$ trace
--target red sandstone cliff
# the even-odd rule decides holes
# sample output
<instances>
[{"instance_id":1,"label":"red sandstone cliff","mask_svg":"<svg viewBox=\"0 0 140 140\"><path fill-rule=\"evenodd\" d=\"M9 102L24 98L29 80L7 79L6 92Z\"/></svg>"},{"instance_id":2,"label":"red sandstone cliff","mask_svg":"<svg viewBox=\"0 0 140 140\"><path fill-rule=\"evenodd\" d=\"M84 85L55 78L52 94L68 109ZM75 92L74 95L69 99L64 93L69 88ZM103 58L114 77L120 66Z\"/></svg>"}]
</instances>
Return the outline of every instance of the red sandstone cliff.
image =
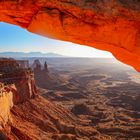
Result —
<instances>
[{"instance_id":1,"label":"red sandstone cliff","mask_svg":"<svg viewBox=\"0 0 140 140\"><path fill-rule=\"evenodd\" d=\"M11 122L10 110L13 106L13 94L9 89L5 89L7 88L1 83L0 84L0 130L6 127L7 123L7 122Z\"/></svg>"},{"instance_id":2,"label":"red sandstone cliff","mask_svg":"<svg viewBox=\"0 0 140 140\"><path fill-rule=\"evenodd\" d=\"M8 59L3 59L5 60L0 60L0 99L0 138L1 140L1 135L5 134L9 140L65 140L63 139L70 140L86 140L95 139L99 140L100 139L106 140L112 138L101 134L91 126L87 126L87 122L79 119L73 114L68 110L59 105L52 103L39 95L37 95L36 86L34 82L33 74L29 69L20 68L16 61Z\"/></svg>"},{"instance_id":3,"label":"red sandstone cliff","mask_svg":"<svg viewBox=\"0 0 140 140\"><path fill-rule=\"evenodd\" d=\"M0 2L0 21L6 22L18 25L26 29L31 32L46 36L57 39L74 42L80 44L86 45L100 49L109 51L118 59L123 62L132 66L140 72L140 65L139 67L140 59L140 48L139 50L140 42L140 1L138 0L84 0L5 0Z\"/></svg>"},{"instance_id":4,"label":"red sandstone cliff","mask_svg":"<svg viewBox=\"0 0 140 140\"><path fill-rule=\"evenodd\" d=\"M22 103L34 97L37 93L37 92L34 80L33 72L27 69L23 69L19 67L17 62L15 60L11 59L0 59L0 130L3 129L7 129L7 125L11 124L12 123L12 119L10 113L11 108L16 104Z\"/></svg>"},{"instance_id":5,"label":"red sandstone cliff","mask_svg":"<svg viewBox=\"0 0 140 140\"><path fill-rule=\"evenodd\" d=\"M34 79L34 75L32 71L33 70L27 69L29 68L24 68L20 67L20 66L16 60L10 59L0 59L0 82L3 83L3 84L5 91L12 92L13 94L13 98L14 104L21 103L29 99L34 97L37 92L37 91Z\"/></svg>"}]
</instances>

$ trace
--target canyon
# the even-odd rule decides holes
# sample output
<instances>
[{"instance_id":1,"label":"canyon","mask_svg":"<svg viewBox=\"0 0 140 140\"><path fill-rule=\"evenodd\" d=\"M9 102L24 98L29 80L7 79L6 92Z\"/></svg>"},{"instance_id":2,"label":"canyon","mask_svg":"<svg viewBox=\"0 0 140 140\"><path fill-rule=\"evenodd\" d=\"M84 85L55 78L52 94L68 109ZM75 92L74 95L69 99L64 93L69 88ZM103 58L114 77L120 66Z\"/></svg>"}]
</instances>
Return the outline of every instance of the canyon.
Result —
<instances>
[{"instance_id":1,"label":"canyon","mask_svg":"<svg viewBox=\"0 0 140 140\"><path fill-rule=\"evenodd\" d=\"M87 123L80 119L72 113L67 109L60 105L58 105L48 100L42 96L40 91L38 91L34 80L34 75L32 70L24 65L20 66L19 62L13 59L1 58L0 61L0 105L1 105L0 110L0 139L3 140L7 139L12 140L53 140L51 139L58 140L74 140L72 139L81 140L79 139L85 140L94 138L98 139L102 138L103 139L111 138L110 137L100 133L93 128L87 125ZM22 64L26 64L27 61L22 61ZM1 138L4 134L7 138Z\"/></svg>"},{"instance_id":2,"label":"canyon","mask_svg":"<svg viewBox=\"0 0 140 140\"><path fill-rule=\"evenodd\" d=\"M102 135L110 136L106 139L119 140L136 139L136 140L140 138L140 104L139 100L140 98L140 75L135 71L131 68L127 66L117 62L115 59L95 58L51 58L43 59L39 59L42 61L42 65L47 59L49 71L53 71L58 74L61 79L66 79L58 85L52 89L39 89L42 96L57 104L64 106L66 108L72 113L82 120L88 124L86 125L96 130ZM89 137L90 140L95 139L95 137ZM104 138L98 138L102 140Z\"/></svg>"},{"instance_id":3,"label":"canyon","mask_svg":"<svg viewBox=\"0 0 140 140\"><path fill-rule=\"evenodd\" d=\"M43 69L39 66L33 69L29 68L28 61L19 61L12 59L0 58L0 139L17 140L95 140L134 139L139 139L140 135L140 121L139 86L140 82L136 73L128 68L121 69L118 64L115 66L110 63L110 67L106 69L106 63L102 59L103 64L98 64L104 69L99 69L98 67L92 68L87 63L83 66L76 64L84 62L76 60L74 67L68 59L55 60L55 69L53 74L45 64ZM140 11L140 0L75 0L0 0L0 22L5 22L19 26L33 33L47 37L60 40L73 42L78 44L85 45L110 52L120 61L131 66L138 71L140 71ZM59 66L60 62L67 63L63 67ZM95 66L99 66L94 61ZM79 110L84 110L84 113Z\"/></svg>"},{"instance_id":4,"label":"canyon","mask_svg":"<svg viewBox=\"0 0 140 140\"><path fill-rule=\"evenodd\" d=\"M31 58L28 60L17 60L4 58L0 58L0 63L0 139L3 140L27 140L109 140L139 139L140 137L140 101L139 103L140 95L139 91L140 87L139 74L130 68L115 61L115 59L108 59L72 58L40 58L42 59ZM3 136L7 137L5 139L1 137Z\"/></svg>"},{"instance_id":5,"label":"canyon","mask_svg":"<svg viewBox=\"0 0 140 140\"><path fill-rule=\"evenodd\" d=\"M117 59L125 63L134 67L138 71L140 71L140 65L139 67L140 59L140 48L139 50L140 42L140 0L125 0L127 1L119 0L0 0L0 21L9 23L14 24L26 29L31 32L52 38L76 43L93 47L111 52Z\"/></svg>"}]
</instances>

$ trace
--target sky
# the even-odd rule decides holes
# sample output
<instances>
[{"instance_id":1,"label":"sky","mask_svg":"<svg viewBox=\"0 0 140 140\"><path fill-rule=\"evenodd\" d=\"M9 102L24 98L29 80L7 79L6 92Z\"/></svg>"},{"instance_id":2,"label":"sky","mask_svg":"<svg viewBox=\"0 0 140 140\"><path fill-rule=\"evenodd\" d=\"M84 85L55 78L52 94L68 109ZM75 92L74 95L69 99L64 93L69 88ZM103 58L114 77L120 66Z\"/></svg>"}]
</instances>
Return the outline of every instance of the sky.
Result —
<instances>
[{"instance_id":1,"label":"sky","mask_svg":"<svg viewBox=\"0 0 140 140\"><path fill-rule=\"evenodd\" d=\"M60 54L65 56L82 57L100 57L111 58L113 57L111 53L104 51L98 50L87 46L75 44L73 43L55 40L51 39L38 35L28 32L28 31L17 26L1 22L0 23L0 52L35 52L50 53L48 52Z\"/></svg>"}]
</instances>

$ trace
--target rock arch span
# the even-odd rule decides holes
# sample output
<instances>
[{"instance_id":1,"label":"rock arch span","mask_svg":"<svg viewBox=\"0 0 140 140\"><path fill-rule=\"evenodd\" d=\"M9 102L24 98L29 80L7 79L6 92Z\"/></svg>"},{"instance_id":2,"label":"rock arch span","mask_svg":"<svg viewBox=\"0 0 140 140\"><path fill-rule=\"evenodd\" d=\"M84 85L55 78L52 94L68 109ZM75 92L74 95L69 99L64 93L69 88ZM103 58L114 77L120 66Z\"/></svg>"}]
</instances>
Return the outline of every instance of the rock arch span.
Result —
<instances>
[{"instance_id":1,"label":"rock arch span","mask_svg":"<svg viewBox=\"0 0 140 140\"><path fill-rule=\"evenodd\" d=\"M140 71L140 1L138 0L84 0L0 0L0 21L6 22L20 26L26 29L31 32L52 38L76 43L93 47L111 52L118 60L132 66L137 70Z\"/></svg>"}]
</instances>

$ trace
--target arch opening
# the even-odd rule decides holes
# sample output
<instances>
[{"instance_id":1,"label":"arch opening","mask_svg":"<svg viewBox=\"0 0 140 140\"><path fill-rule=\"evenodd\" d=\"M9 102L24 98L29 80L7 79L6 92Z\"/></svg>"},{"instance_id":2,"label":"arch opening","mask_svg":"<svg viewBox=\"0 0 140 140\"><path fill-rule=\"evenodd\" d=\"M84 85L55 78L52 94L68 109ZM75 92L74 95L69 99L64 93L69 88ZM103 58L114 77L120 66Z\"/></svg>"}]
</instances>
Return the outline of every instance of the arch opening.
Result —
<instances>
[{"instance_id":1,"label":"arch opening","mask_svg":"<svg viewBox=\"0 0 140 140\"><path fill-rule=\"evenodd\" d=\"M140 65L139 67L140 59L139 55L140 53L139 49L140 43L140 22L139 1L131 2L133 1L127 1L126 4L118 0L105 2L101 1L82 1L84 0L76 1L60 1L62 0L54 1L49 1L45 0L41 1L40 0L32 1L33 0L17 1L10 0L6 1L0 1L0 21L11 23L22 27L26 29L31 32L45 36L65 41L69 41L75 43L83 45L91 46L91 47L111 52L118 60L126 64L133 66L136 70L140 71Z\"/></svg>"}]
</instances>

